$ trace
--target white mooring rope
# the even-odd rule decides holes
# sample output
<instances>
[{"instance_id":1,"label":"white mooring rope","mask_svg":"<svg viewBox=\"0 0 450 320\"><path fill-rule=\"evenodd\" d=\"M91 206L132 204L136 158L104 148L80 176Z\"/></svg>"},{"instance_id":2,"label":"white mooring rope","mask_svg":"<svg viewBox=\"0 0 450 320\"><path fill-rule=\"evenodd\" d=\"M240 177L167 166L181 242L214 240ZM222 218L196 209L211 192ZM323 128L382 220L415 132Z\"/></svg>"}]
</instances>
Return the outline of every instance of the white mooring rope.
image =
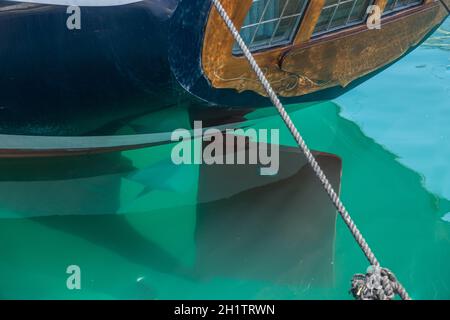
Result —
<instances>
[{"instance_id":1,"label":"white mooring rope","mask_svg":"<svg viewBox=\"0 0 450 320\"><path fill-rule=\"evenodd\" d=\"M369 300L389 300L394 298L395 293L398 293L403 300L411 300L406 290L396 279L392 272L385 268L381 268L377 259L366 241L349 214L321 168L283 106L264 74L260 68L219 0L211 0L220 15L236 41L259 79L270 99L278 111L289 130L304 154L316 175L320 180L323 186L337 210L351 232L354 238L364 253L371 265L365 275L358 274L353 277L351 291L356 299Z\"/></svg>"}]
</instances>

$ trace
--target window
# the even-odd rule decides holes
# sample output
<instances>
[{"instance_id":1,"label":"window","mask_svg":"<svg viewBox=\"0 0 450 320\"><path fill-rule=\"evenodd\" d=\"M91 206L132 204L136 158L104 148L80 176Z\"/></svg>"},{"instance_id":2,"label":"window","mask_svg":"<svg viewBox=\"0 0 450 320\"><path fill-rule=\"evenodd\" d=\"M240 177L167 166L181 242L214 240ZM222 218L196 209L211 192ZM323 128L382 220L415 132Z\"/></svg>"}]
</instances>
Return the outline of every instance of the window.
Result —
<instances>
[{"instance_id":1,"label":"window","mask_svg":"<svg viewBox=\"0 0 450 320\"><path fill-rule=\"evenodd\" d=\"M243 25L240 31L241 36L251 51L254 51L290 43L292 42L299 25L307 4L309 0L253 0L252 6L247 15ZM239 54L242 52L236 42L233 49L233 54Z\"/></svg>"},{"instance_id":2,"label":"window","mask_svg":"<svg viewBox=\"0 0 450 320\"><path fill-rule=\"evenodd\" d=\"M423 0L388 0L387 4L383 13L384 15L413 6L417 5L422 4Z\"/></svg>"},{"instance_id":3,"label":"window","mask_svg":"<svg viewBox=\"0 0 450 320\"><path fill-rule=\"evenodd\" d=\"M326 0L325 4L315 28L313 35L318 35L335 30L362 23L366 20L368 6L372 4L374 0Z\"/></svg>"}]
</instances>

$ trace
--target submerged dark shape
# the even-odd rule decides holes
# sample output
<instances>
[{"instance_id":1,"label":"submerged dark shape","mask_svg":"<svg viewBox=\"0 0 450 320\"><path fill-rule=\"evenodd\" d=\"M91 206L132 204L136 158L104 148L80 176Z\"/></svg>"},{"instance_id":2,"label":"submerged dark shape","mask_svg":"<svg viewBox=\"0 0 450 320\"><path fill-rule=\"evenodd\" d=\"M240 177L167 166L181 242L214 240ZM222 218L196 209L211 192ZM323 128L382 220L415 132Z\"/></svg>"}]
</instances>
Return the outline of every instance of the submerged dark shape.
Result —
<instances>
[{"instance_id":1,"label":"submerged dark shape","mask_svg":"<svg viewBox=\"0 0 450 320\"><path fill-rule=\"evenodd\" d=\"M221 277L264 280L281 284L326 286L331 284L335 276L333 267L336 212L321 184L299 150L295 148L281 147L280 152L280 173L275 176L259 176L258 165L225 165L201 166L199 179L196 238L198 259L196 265L196 271L202 278ZM340 159L332 155L315 152L316 158L334 186L339 190L342 164ZM250 149L255 146L249 145L246 150L247 157Z\"/></svg>"}]
</instances>

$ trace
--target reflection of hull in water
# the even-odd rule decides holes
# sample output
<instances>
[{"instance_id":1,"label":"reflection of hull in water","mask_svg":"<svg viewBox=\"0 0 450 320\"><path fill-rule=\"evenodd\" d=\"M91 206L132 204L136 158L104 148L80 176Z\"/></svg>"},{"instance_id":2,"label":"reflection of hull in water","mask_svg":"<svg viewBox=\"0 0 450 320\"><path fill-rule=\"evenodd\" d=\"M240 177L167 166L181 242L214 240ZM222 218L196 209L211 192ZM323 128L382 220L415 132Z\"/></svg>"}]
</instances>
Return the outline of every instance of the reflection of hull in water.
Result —
<instances>
[{"instance_id":1,"label":"reflection of hull in water","mask_svg":"<svg viewBox=\"0 0 450 320\"><path fill-rule=\"evenodd\" d=\"M35 0L44 4L15 1L0 1L0 60L2 64L0 75L0 133L7 134L75 136L90 134L120 121L177 105L203 107L252 108L266 106L270 103L264 98L242 59L232 58L230 36L218 23L210 20L210 0L112 1L78 1L81 5L81 30L69 30L66 26L68 0ZM338 96L369 75L395 60L425 37L446 16L440 3L430 3L387 18L390 22L375 35L395 29L401 43L387 50L385 46L375 42L376 47L384 50L381 56L377 50L361 50L372 43L373 34L359 26L316 38L307 43L295 44L258 53L263 67L274 84L284 83L282 79L297 79L298 83L287 83L291 91L275 86L279 94L285 98L285 102L301 102L328 99ZM223 51L214 50L217 36L224 38ZM238 13L243 18L250 4L247 0ZM363 54L369 54L359 65L354 60ZM338 42L353 37L354 45ZM397 43L391 39L382 38L383 44ZM350 52L339 53L340 48L352 48ZM346 70L348 60L352 60L352 69ZM229 70L233 74L213 76ZM234 1L223 0L228 8ZM220 30L221 34L217 35L214 30ZM215 68L227 64L226 68Z\"/></svg>"},{"instance_id":2,"label":"reflection of hull in water","mask_svg":"<svg viewBox=\"0 0 450 320\"><path fill-rule=\"evenodd\" d=\"M34 218L44 224L56 223L60 231L77 232L71 223L63 223L88 215L96 215L101 222L101 215L125 214L128 219L139 221L146 216L173 216L174 212L180 212L180 219L188 219L191 211L195 225L188 238L195 239L195 264L186 271L179 272L201 278L216 276L227 276L297 284L314 278L316 283L329 283L332 278L333 245L335 228L335 211L305 160L296 149L280 147L280 173L275 176L260 176L258 165L175 166L164 156L154 163L137 167L138 159L149 152L151 159L159 158L155 149L168 147L163 146L146 150L67 158L21 159L17 160L5 159L0 160L0 215L4 218ZM339 189L341 168L341 161L334 156L316 153L319 161L335 186ZM152 227L142 222L136 222L134 226L128 225L124 219L120 224L109 226L108 232L114 232L114 237L120 241L122 233L139 239L136 234ZM98 242L100 230L93 231L92 237ZM169 202L161 201L162 197L171 198ZM145 213L140 219L138 213Z\"/></svg>"},{"instance_id":3,"label":"reflection of hull in water","mask_svg":"<svg viewBox=\"0 0 450 320\"><path fill-rule=\"evenodd\" d=\"M274 177L260 176L258 166L204 166L200 168L196 239L198 246L198 258L197 271L205 277L235 277L243 279L262 279L291 284L306 284L313 285L330 283L333 279L333 260L335 229L335 210L314 173L298 149L290 148L283 148L280 154L280 173ZM333 185L339 190L340 185L341 161L332 155L315 153L317 159Z\"/></svg>"}]
</instances>

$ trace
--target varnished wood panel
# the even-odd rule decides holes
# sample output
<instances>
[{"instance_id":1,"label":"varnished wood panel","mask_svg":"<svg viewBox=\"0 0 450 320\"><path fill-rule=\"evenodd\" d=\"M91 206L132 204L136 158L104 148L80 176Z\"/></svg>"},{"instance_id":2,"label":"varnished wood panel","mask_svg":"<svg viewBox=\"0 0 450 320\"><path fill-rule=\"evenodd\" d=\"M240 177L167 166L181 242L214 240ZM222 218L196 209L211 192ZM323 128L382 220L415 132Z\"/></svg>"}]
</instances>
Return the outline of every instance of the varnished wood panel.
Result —
<instances>
[{"instance_id":1,"label":"varnished wood panel","mask_svg":"<svg viewBox=\"0 0 450 320\"><path fill-rule=\"evenodd\" d=\"M234 40L215 8L212 8L206 28L202 56L202 66L206 75L213 87L218 88L231 88L240 91L251 90L264 95L264 91L245 58L241 56L233 56L232 51ZM279 68L279 64L283 55L293 45L285 47L272 49L264 52L254 53L254 57L265 73L275 90L283 95L289 95L289 92L298 85L299 81L297 76L283 71ZM235 25L239 30L242 25L246 15L252 4L252 0L243 0L239 1L227 0L223 0L222 4L229 14ZM319 10L310 7L322 8L323 4L323 0L315 0L308 3L307 14L313 14ZM304 16L304 21L308 21L308 17Z\"/></svg>"},{"instance_id":2,"label":"varnished wood panel","mask_svg":"<svg viewBox=\"0 0 450 320\"><path fill-rule=\"evenodd\" d=\"M309 40L313 33L317 22L319 18L324 5L325 5L325 0L317 0L312 3L310 3L304 14L304 17L302 21L301 25L297 34L294 41L294 44L299 45Z\"/></svg>"},{"instance_id":3,"label":"varnished wood panel","mask_svg":"<svg viewBox=\"0 0 450 320\"><path fill-rule=\"evenodd\" d=\"M387 4L388 0L376 0L374 4L380 7L381 11L382 12L383 12Z\"/></svg>"},{"instance_id":4,"label":"varnished wood panel","mask_svg":"<svg viewBox=\"0 0 450 320\"><path fill-rule=\"evenodd\" d=\"M292 45L275 48L254 54L256 60L279 95L287 97L299 96L337 85L346 86L350 82L393 61L402 55L412 46L416 44L445 17L447 13L441 4L435 1L383 18L381 30L370 30L364 25L354 27L311 39L311 35L324 4L322 0L310 1L298 32ZM241 56L233 56L232 51L234 40L215 8L212 8L206 28L202 56L202 64L205 74L213 87L234 89L240 92L250 90L265 96L264 91L245 58ZM223 0L223 5L239 30L242 25L245 17L252 4L252 0ZM384 9L387 0L377 0L376 4Z\"/></svg>"},{"instance_id":5,"label":"varnished wood panel","mask_svg":"<svg viewBox=\"0 0 450 320\"><path fill-rule=\"evenodd\" d=\"M281 64L281 69L286 72L302 75L315 84L313 91L339 85L344 87L354 80L384 66L403 55L410 47L416 45L443 17L438 6L433 6L419 12L383 23L381 30L367 30L337 38L318 42L310 46L294 49L285 55ZM310 92L310 88L304 88L304 93Z\"/></svg>"}]
</instances>

